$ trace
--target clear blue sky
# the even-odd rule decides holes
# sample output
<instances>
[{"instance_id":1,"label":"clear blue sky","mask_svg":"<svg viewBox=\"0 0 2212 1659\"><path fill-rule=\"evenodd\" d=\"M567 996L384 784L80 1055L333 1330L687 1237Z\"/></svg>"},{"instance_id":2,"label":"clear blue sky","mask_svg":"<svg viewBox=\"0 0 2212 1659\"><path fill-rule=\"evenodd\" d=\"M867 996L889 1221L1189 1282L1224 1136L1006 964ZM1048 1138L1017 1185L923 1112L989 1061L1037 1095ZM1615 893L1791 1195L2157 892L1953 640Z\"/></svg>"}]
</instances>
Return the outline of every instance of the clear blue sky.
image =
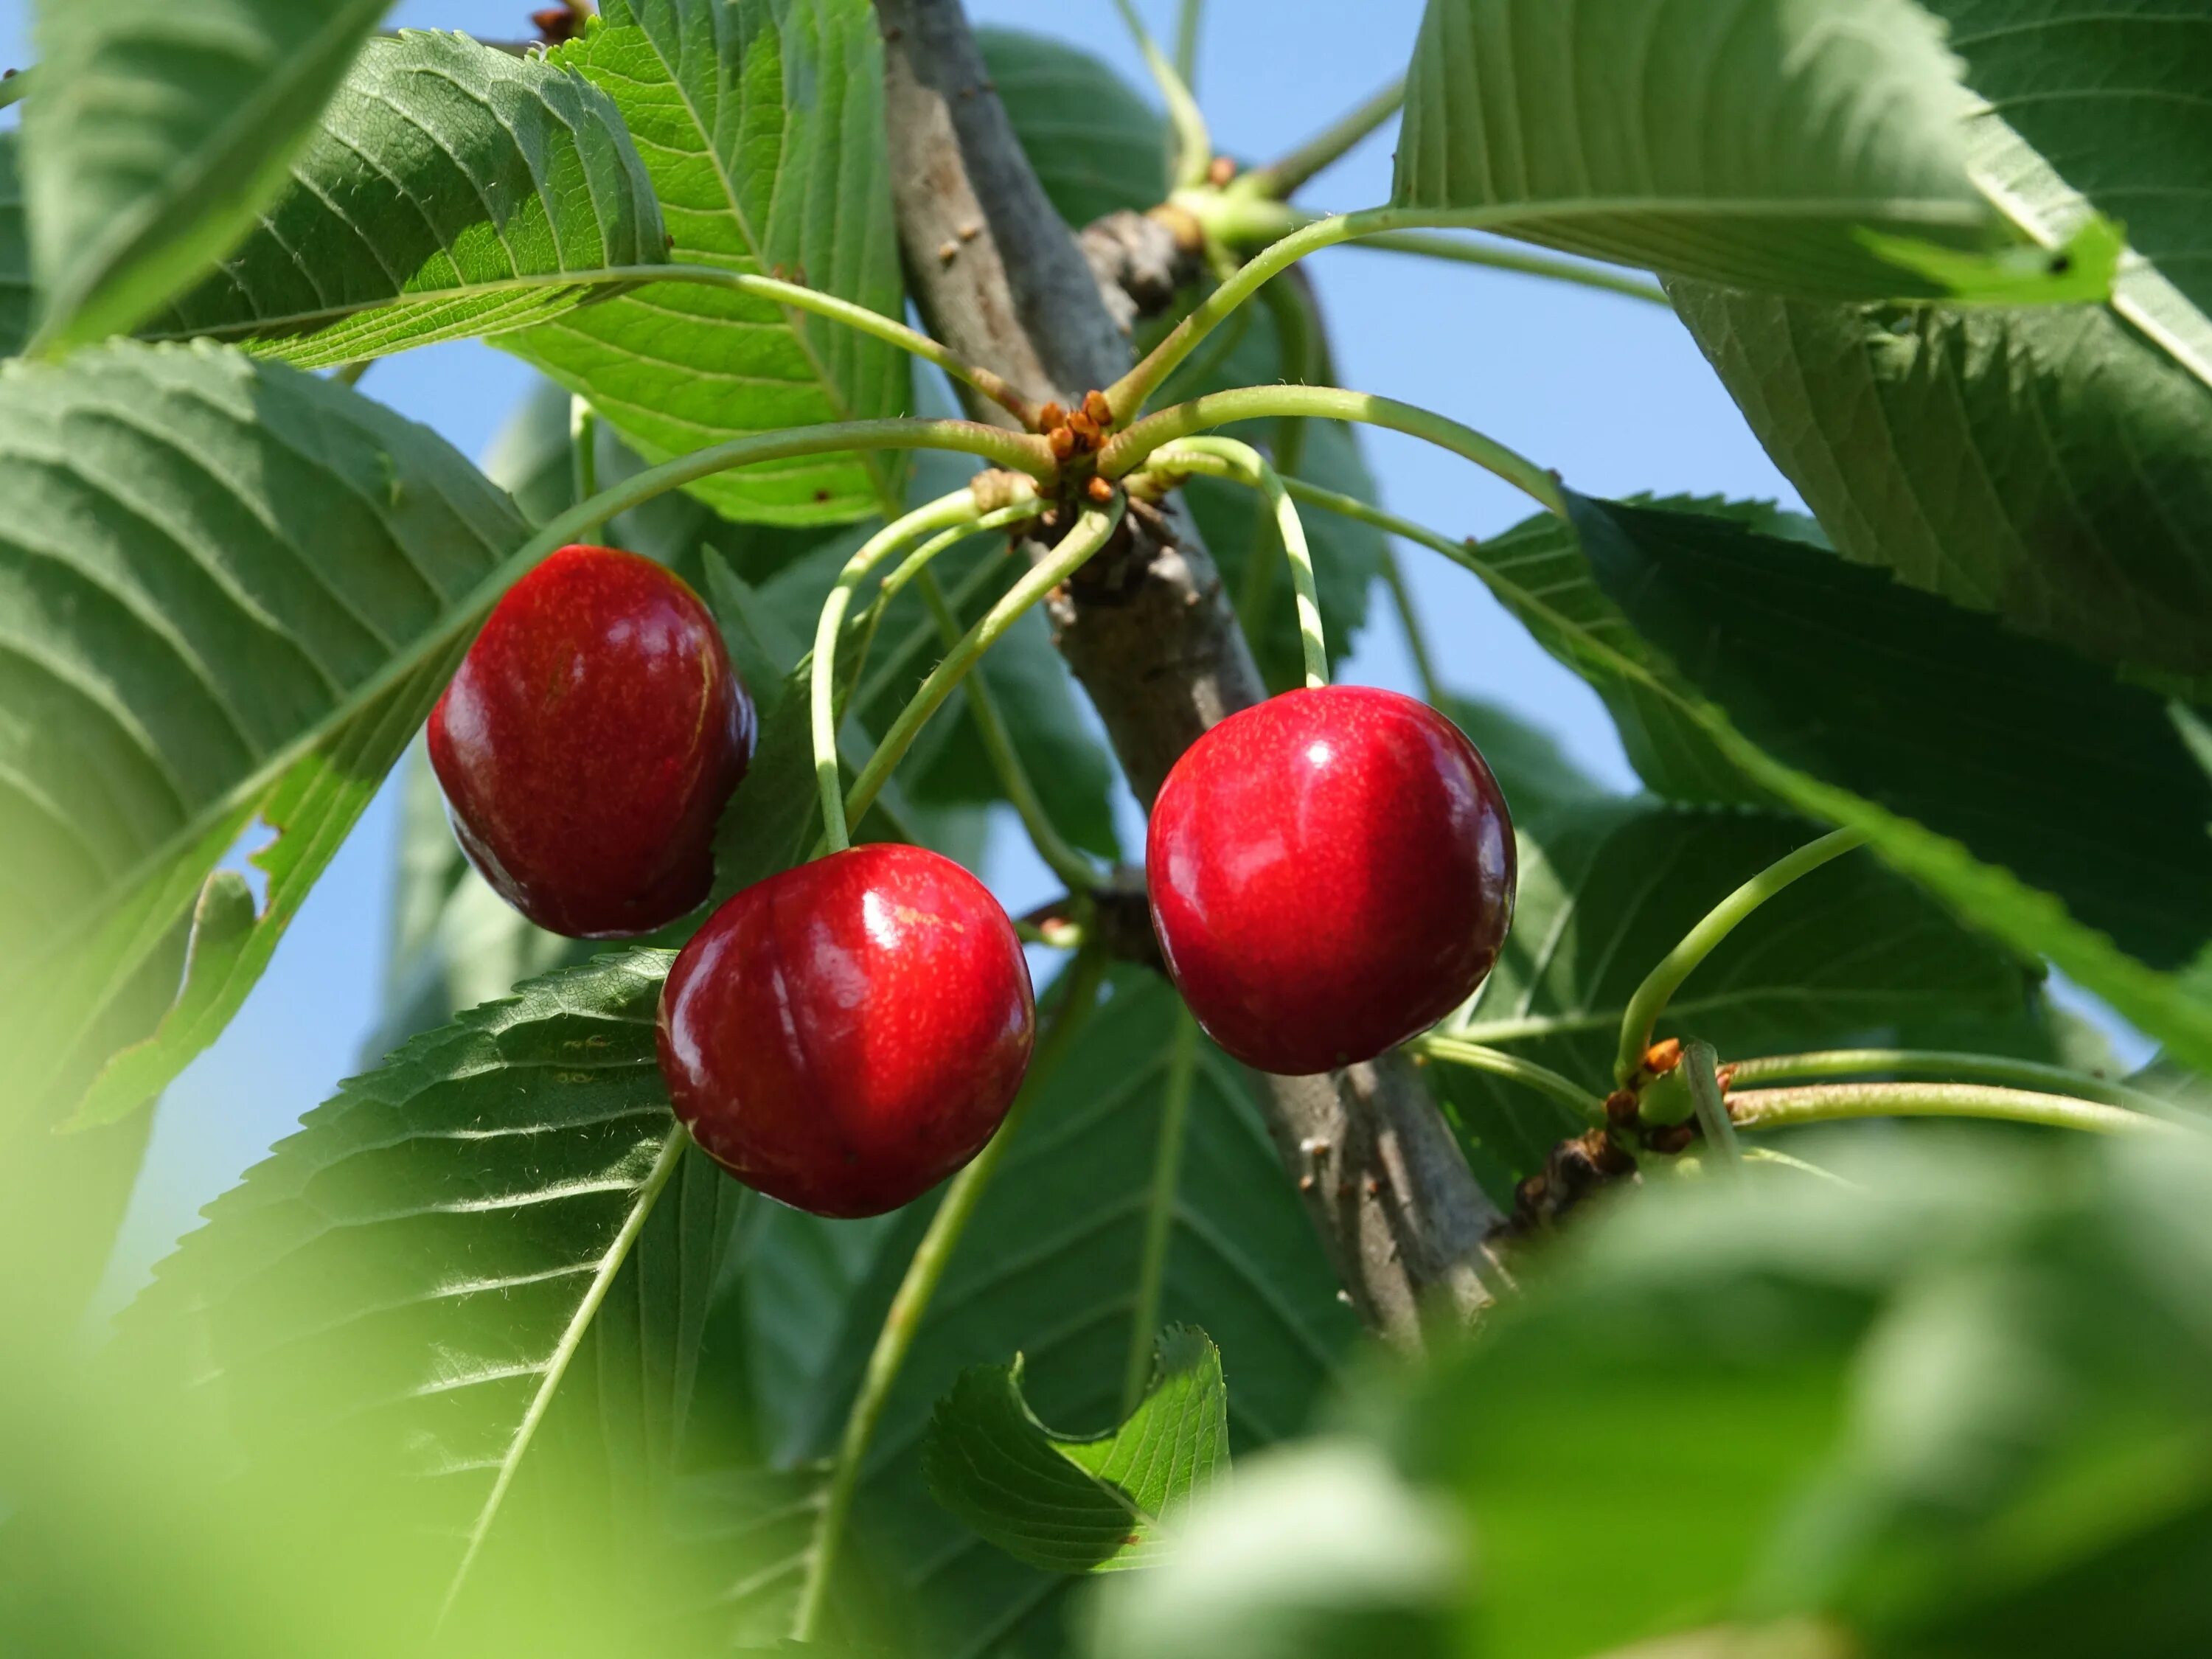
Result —
<instances>
[{"instance_id":1,"label":"clear blue sky","mask_svg":"<svg viewBox=\"0 0 2212 1659\"><path fill-rule=\"evenodd\" d=\"M1534 279L1357 250L1337 250L1309 262L1330 315L1343 383L1428 405L1487 431L1594 495L1690 491L1796 501L1671 313L1633 301ZM211 1199L352 1069L372 1011L382 945L394 813L389 789L365 817L293 925L270 970L229 1031L169 1090L118 1261L118 1281L134 1280ZM1420 14L1419 0L1361 0L1354 28L1338 8L1262 0L1213 0L1202 48L1200 91L1219 147L1247 161L1263 161L1296 143L1403 70ZM1552 729L1599 776L1632 782L1609 721L1591 692L1540 652L1470 577L1414 549L1408 567L1447 681L1511 707ZM477 456L529 380L519 363L487 346L462 344L427 349L380 364L362 387ZM1370 457L1392 507L1454 534L1487 534L1526 515L1522 500L1464 463L1393 434L1370 434ZM1080 40L1143 85L1141 64L1108 0L969 0L972 16ZM404 0L392 13L396 23L509 37L526 33L527 0ZM1391 138L1386 131L1310 186L1304 199L1319 207L1364 207L1388 196ZM1413 690L1404 645L1380 605L1345 678ZM986 872L1014 909L1049 896L1054 886L1023 847L1000 835ZM28 0L0 0L0 65L30 62ZM1158 33L1172 31L1172 0L1139 0Z\"/></svg>"}]
</instances>

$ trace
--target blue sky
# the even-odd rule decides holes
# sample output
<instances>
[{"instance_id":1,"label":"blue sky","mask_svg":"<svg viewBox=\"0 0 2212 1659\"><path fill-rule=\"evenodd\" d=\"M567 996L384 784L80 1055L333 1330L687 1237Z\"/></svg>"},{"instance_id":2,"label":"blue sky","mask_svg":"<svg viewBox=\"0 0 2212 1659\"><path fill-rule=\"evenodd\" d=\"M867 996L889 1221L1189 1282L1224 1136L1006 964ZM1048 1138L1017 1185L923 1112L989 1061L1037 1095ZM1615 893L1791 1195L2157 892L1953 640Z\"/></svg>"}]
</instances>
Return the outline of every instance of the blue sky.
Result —
<instances>
[{"instance_id":1,"label":"blue sky","mask_svg":"<svg viewBox=\"0 0 2212 1659\"><path fill-rule=\"evenodd\" d=\"M1670 313L1621 297L1504 273L1346 248L1308 262L1330 317L1342 383L1428 405L1489 433L1595 495L1692 492L1796 500ZM118 1290L191 1224L192 1215L353 1069L372 1012L381 956L395 813L389 789L364 819L294 922L271 969L226 1035L173 1085L161 1108L149 1168L118 1255ZM1218 147L1250 163L1284 151L1402 70L1420 17L1419 0L1361 0L1358 27L1342 27L1338 8L1262 0L1213 0L1202 44L1199 88ZM1610 723L1592 693L1541 653L1470 577L1415 548L1404 555L1445 679L1547 726L1593 773L1627 786L1632 781ZM377 365L362 390L436 428L466 453L479 456L530 376L495 349L468 343L427 349ZM1369 434L1369 457L1393 508L1455 535L1491 533L1527 515L1526 501L1467 464L1392 434ZM1080 40L1143 85L1142 65L1108 0L969 0L971 16ZM396 23L508 37L526 33L528 0L404 0L392 14ZM1302 199L1322 208L1370 206L1389 194L1391 138L1386 130L1317 180ZM1413 679L1402 641L1381 605L1344 678L1412 690ZM998 836L986 874L1015 909L1057 890L1022 845ZM31 62L28 0L0 0L0 66ZM1174 26L1170 0L1140 0L1140 9L1164 38Z\"/></svg>"}]
</instances>

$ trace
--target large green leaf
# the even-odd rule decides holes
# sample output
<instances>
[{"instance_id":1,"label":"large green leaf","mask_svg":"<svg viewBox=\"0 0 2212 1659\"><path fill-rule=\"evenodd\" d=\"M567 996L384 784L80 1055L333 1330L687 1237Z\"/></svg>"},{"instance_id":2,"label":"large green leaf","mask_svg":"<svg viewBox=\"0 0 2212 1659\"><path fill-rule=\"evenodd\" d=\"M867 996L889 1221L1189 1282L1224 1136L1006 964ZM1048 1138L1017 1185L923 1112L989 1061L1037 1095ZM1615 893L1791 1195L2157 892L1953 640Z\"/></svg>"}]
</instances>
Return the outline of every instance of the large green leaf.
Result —
<instances>
[{"instance_id":1,"label":"large green leaf","mask_svg":"<svg viewBox=\"0 0 2212 1659\"><path fill-rule=\"evenodd\" d=\"M1893 568L1904 580L2112 663L2132 665L2202 690L2212 683L2212 392L2102 308L1898 313L1835 308L1679 283L1669 287L1677 308L1766 447L1850 560Z\"/></svg>"},{"instance_id":2,"label":"large green leaf","mask_svg":"<svg viewBox=\"0 0 2212 1659\"><path fill-rule=\"evenodd\" d=\"M1948 39L1979 101L1971 124L1975 173L2002 209L2047 245L2063 241L2092 210L2125 225L2129 246L2114 286L2113 307L2202 380L2212 384L2212 125L2204 121L2196 97L2212 74L2212 17L2191 0L1923 0L1948 27Z\"/></svg>"},{"instance_id":3,"label":"large green leaf","mask_svg":"<svg viewBox=\"0 0 2212 1659\"><path fill-rule=\"evenodd\" d=\"M33 301L29 248L20 175L19 140L15 131L0 131L0 358L19 353L28 335Z\"/></svg>"},{"instance_id":4,"label":"large green leaf","mask_svg":"<svg viewBox=\"0 0 2212 1659\"><path fill-rule=\"evenodd\" d=\"M902 304L884 126L882 42L866 0L611 0L583 37L552 55L609 94L635 140L665 218L672 260L789 277L896 317ZM630 293L499 341L585 396L649 459L659 460L748 433L899 413L907 398L908 365L895 348L826 320L745 296L696 287L661 287ZM723 473L694 486L697 495L729 517L787 524L830 524L863 516L899 499L895 468L879 455L828 455Z\"/></svg>"},{"instance_id":5,"label":"large green leaf","mask_svg":"<svg viewBox=\"0 0 2212 1659\"><path fill-rule=\"evenodd\" d=\"M519 58L456 34L410 32L369 43L324 115L313 138L290 169L290 186L215 273L159 313L140 332L153 337L213 337L307 368L348 362L455 337L495 334L561 313L605 291L587 284L596 272L665 261L665 234L651 184L611 98L588 82L538 57Z\"/></svg>"},{"instance_id":6,"label":"large green leaf","mask_svg":"<svg viewBox=\"0 0 2212 1659\"><path fill-rule=\"evenodd\" d=\"M854 1520L886 1592L914 1597L915 1644L937 1659L1061 1654L1068 1580L1025 1567L947 1520L925 1483L921 1451L934 1408L965 1369L1024 1354L1023 1396L1042 1420L1076 1432L1119 1420L1122 1378L1133 1342L1149 1349L1154 1332L1132 1299L1152 1191L1164 1082L1179 1014L1171 991L1156 978L1132 969L1111 976L1111 994L1041 1091L945 1273L878 1430ZM1200 1044L1173 1209L1158 1322L1203 1323L1222 1352L1231 1442L1239 1452L1301 1431L1357 1328L1235 1067ZM817 1252L753 1251L744 1266L748 1316L788 1323L807 1307L839 1333L812 1384L810 1421L792 1425L781 1446L793 1458L823 1455L831 1449L923 1216L909 1211L882 1246L859 1293L823 1272ZM818 1302L769 1289L793 1273L829 1289ZM802 1231L836 1224L784 1217Z\"/></svg>"},{"instance_id":7,"label":"large green leaf","mask_svg":"<svg viewBox=\"0 0 2212 1659\"><path fill-rule=\"evenodd\" d=\"M56 366L21 361L0 367L0 470L10 484L0 540L0 1045L11 1057L10 1116L17 1124L47 1118L67 1078L82 1087L86 1040L121 989L188 915L210 872L258 816L280 835L258 858L270 886L255 933L206 957L224 982L134 1075L149 1088L198 1050L264 966L283 926L427 712L526 530L509 501L440 440L343 387L215 348L112 344Z\"/></svg>"},{"instance_id":8,"label":"large green leaf","mask_svg":"<svg viewBox=\"0 0 2212 1659\"><path fill-rule=\"evenodd\" d=\"M1102 59L1066 41L1016 29L986 27L976 30L977 42L998 95L1046 194L1064 220L1077 229L1115 210L1144 211L1166 200L1170 182L1166 125L1146 100Z\"/></svg>"},{"instance_id":9,"label":"large green leaf","mask_svg":"<svg viewBox=\"0 0 2212 1659\"><path fill-rule=\"evenodd\" d=\"M544 1526L567 1528L587 1515L613 1568L645 1547L684 1437L708 1301L743 1191L695 1150L670 1113L654 1052L654 1015L669 953L633 949L556 973L408 1043L376 1072L349 1082L208 1212L129 1317L140 1351L196 1355L196 1394L230 1423L250 1465L268 1465L279 1485L309 1489L325 1470L381 1472L399 1488L376 1490L422 1539L414 1577L388 1586L395 1602L434 1612L450 1586L477 1570L523 1569Z\"/></svg>"},{"instance_id":10,"label":"large green leaf","mask_svg":"<svg viewBox=\"0 0 2212 1659\"><path fill-rule=\"evenodd\" d=\"M1720 898L1818 832L1799 818L1767 811L1722 811L1638 799L1565 804L1519 823L1520 878L1514 931L1486 985L1449 1031L1544 1063L1601 1096L1609 1091L1622 1012L1643 977ZM1900 1047L1955 1046L1968 1030L1980 1047L2033 1048L2041 1010L2033 973L2007 951L1960 927L1939 905L1864 854L1808 875L1761 907L1686 983L1668 1008L1659 1033L1705 1036L1728 1059L1867 1044ZM1557 1142L1589 1127L1562 1106L1515 1084L1437 1060L1426 1072L1462 1125L1478 1176L1502 1204Z\"/></svg>"},{"instance_id":11,"label":"large green leaf","mask_svg":"<svg viewBox=\"0 0 2212 1659\"><path fill-rule=\"evenodd\" d=\"M1747 288L1849 297L2100 294L2110 267L2037 276L2051 261L2025 247L1997 252L2005 229L1969 177L1955 68L1935 22L1911 0L1712 0L1688 8L1658 0L1431 0L1411 65L1394 199L1406 207L1493 210L1492 228L1583 254Z\"/></svg>"},{"instance_id":12,"label":"large green leaf","mask_svg":"<svg viewBox=\"0 0 2212 1659\"><path fill-rule=\"evenodd\" d=\"M389 0L39 0L37 36L42 54L37 96L26 103L23 163L40 301L39 339L48 347L70 345L131 329L228 251L282 186L285 171Z\"/></svg>"},{"instance_id":13,"label":"large green leaf","mask_svg":"<svg viewBox=\"0 0 2212 1659\"><path fill-rule=\"evenodd\" d=\"M1037 1420L1023 1395L1021 1361L966 1371L936 1409L923 1450L924 1472L933 1493L951 1512L1018 1559L1054 1572L1110 1571L1146 1566L1173 1549L1176 1527L1191 1504L1202 1499L1228 1472L1226 1394L1218 1349L1195 1328L1176 1326L1162 1334L1144 1398L1111 1433L1079 1437L1057 1433Z\"/></svg>"},{"instance_id":14,"label":"large green leaf","mask_svg":"<svg viewBox=\"0 0 2212 1659\"><path fill-rule=\"evenodd\" d=\"M2028 885L2008 870L1978 859L1957 841L1805 769L1787 764L1737 729L1726 714L1678 674L1660 653L1641 641L1601 592L1590 603L1589 565L1577 556L1570 588L1578 599L1574 611L1553 606L1552 596L1528 586L1525 560L1492 557L1494 550L1534 544L1548 550L1547 563L1581 550L1558 520L1549 520L1466 554L1465 560L1510 608L1541 617L1536 638L1610 698L1632 695L1638 706L1660 711L1757 789L1820 820L1862 830L1890 866L1913 878L1978 927L2026 956L2042 955L2191 1064L2212 1066L2212 988L2201 962L2193 976L2160 973L2118 948L2108 936L2075 919L2057 898ZM1577 501L1582 535L1610 542L1626 533L1619 510ZM1716 519L1717 533L1745 536L1740 524ZM1668 523L1692 516L1639 510ZM1790 551L1788 544L1769 540L1761 544Z\"/></svg>"},{"instance_id":15,"label":"large green leaf","mask_svg":"<svg viewBox=\"0 0 2212 1659\"><path fill-rule=\"evenodd\" d=\"M1779 761L1826 779L1962 842L1980 857L2063 899L2075 915L2156 968L2178 967L2212 940L2212 781L2197 766L2159 696L2119 684L2089 663L1814 549L1759 535L1724 520L1607 503L1583 508L1581 531L1597 581L1691 685L1726 711L1736 729Z\"/></svg>"}]
</instances>

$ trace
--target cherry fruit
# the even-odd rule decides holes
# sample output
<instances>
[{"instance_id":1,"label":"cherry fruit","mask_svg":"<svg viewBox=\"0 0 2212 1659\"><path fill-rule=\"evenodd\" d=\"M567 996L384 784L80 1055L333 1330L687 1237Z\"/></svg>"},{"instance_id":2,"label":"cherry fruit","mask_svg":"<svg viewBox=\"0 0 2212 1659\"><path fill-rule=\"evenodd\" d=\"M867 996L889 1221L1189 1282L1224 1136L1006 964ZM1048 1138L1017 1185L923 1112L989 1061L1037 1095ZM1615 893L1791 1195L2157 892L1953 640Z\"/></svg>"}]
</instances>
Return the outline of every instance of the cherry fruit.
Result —
<instances>
[{"instance_id":1,"label":"cherry fruit","mask_svg":"<svg viewBox=\"0 0 2212 1659\"><path fill-rule=\"evenodd\" d=\"M755 712L709 612L684 580L650 559L613 549L572 545L554 553L517 582L495 606L428 720L428 750L464 851L490 885L534 923L556 933L587 939L650 933L702 903L710 890L715 821L751 760Z\"/></svg>"},{"instance_id":2,"label":"cherry fruit","mask_svg":"<svg viewBox=\"0 0 2212 1659\"><path fill-rule=\"evenodd\" d=\"M750 1187L805 1211L842 1218L874 1215L907 1203L969 1162L991 1138L1013 1101L1031 1054L1035 1022L1032 986L1018 936L990 891L959 865L923 848L869 844L832 854L757 883L722 905L676 958L659 1001L657 1052L677 1112L702 1148Z\"/></svg>"},{"instance_id":3,"label":"cherry fruit","mask_svg":"<svg viewBox=\"0 0 2212 1659\"><path fill-rule=\"evenodd\" d=\"M1471 741L1431 707L1389 690L1331 686L1290 691L1235 714L1208 731L1177 761L1160 792L1149 825L1146 869L1154 926L1174 980L1200 1027L1229 1054L1264 1072L1303 1076L1367 1060L1436 1023L1472 994L1493 965L1510 924L1516 859L1510 817L1494 777Z\"/></svg>"}]
</instances>

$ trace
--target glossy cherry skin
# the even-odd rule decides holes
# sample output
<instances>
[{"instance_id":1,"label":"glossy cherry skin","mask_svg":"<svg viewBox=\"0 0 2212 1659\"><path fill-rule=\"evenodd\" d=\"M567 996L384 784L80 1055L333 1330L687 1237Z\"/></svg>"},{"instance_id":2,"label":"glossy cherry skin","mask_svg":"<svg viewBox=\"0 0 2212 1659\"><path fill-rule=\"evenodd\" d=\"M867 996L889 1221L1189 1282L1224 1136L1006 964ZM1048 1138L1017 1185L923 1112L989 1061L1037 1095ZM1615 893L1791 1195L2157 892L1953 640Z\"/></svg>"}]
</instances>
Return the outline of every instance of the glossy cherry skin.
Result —
<instances>
[{"instance_id":1,"label":"glossy cherry skin","mask_svg":"<svg viewBox=\"0 0 2212 1659\"><path fill-rule=\"evenodd\" d=\"M501 599L428 720L428 750L463 850L494 889L537 925L580 939L627 937L656 930L703 902L712 884L712 842L720 812L747 770L755 739L755 710L708 611L681 578L651 560L618 550L572 545L550 555Z\"/></svg>"},{"instance_id":2,"label":"glossy cherry skin","mask_svg":"<svg viewBox=\"0 0 2212 1659\"><path fill-rule=\"evenodd\" d=\"M1433 708L1389 690L1334 687L1290 691L1231 716L1207 732L1178 760L1160 792L1148 828L1147 875L1154 927L1176 985L1204 1031L1231 1054L1266 1073L1304 1076L1370 1059L1431 1025L1471 994L1493 965L1510 924L1517 866L1511 823L1496 780L1470 740Z\"/></svg>"},{"instance_id":3,"label":"glossy cherry skin","mask_svg":"<svg viewBox=\"0 0 2212 1659\"><path fill-rule=\"evenodd\" d=\"M1032 985L1018 936L991 892L960 866L923 848L870 844L828 856L755 884L722 905L676 958L659 1005L658 1055L677 1112L702 1148L749 1186L802 1210L840 1218L874 1215L908 1202L969 1161L993 1136L1014 1099L1031 1054L1035 1022Z\"/></svg>"}]
</instances>

